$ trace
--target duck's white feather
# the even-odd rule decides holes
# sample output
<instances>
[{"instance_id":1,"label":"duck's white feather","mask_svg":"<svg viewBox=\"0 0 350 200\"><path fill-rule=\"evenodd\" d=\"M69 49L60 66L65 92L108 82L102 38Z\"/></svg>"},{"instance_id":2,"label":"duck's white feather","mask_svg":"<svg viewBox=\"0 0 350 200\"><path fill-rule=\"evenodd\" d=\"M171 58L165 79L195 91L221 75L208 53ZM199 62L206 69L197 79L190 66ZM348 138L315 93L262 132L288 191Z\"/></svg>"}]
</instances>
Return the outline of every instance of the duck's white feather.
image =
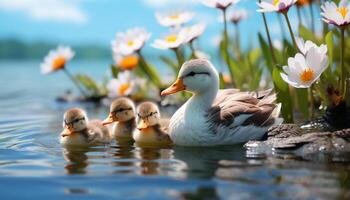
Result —
<instances>
[{"instance_id":1,"label":"duck's white feather","mask_svg":"<svg viewBox=\"0 0 350 200\"><path fill-rule=\"evenodd\" d=\"M267 131L268 128L275 124L281 123L282 121L278 116L281 108L279 104L272 104L275 99L275 95L259 96L253 93L239 93L237 89L230 91L220 91L213 104L209 109L213 109L214 105L221 107L217 114L224 117L224 118L216 122L212 119L214 116L208 116L208 109L202 109L206 107L199 101L206 101L206 98L199 98L193 97L180 108L173 116L170 121L170 136L175 144L186 146L203 146L226 145L241 143L251 140L257 140L262 138ZM259 115L264 118L258 120ZM265 109L269 109L265 112L261 111ZM254 117L255 117L258 121L254 121ZM226 118L228 117L232 117L232 119Z\"/></svg>"}]
</instances>

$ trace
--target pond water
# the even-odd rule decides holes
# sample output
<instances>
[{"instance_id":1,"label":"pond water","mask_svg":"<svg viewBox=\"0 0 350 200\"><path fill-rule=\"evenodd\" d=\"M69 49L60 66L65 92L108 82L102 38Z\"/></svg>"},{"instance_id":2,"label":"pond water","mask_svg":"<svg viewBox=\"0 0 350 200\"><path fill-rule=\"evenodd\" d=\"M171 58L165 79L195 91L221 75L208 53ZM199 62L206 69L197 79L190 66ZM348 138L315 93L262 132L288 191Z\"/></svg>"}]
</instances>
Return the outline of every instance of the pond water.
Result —
<instances>
[{"instance_id":1,"label":"pond water","mask_svg":"<svg viewBox=\"0 0 350 200\"><path fill-rule=\"evenodd\" d=\"M95 199L99 198L110 199L350 199L350 166L348 162L329 162L321 160L311 162L296 158L287 159L282 155L275 152L268 156L245 151L243 145L205 148L186 148L182 147L162 148L142 148L132 144L113 144L108 146L77 150L73 152L69 152L61 147L58 141L58 137L61 130L62 116L66 109L75 106L79 106L87 110L91 118L105 118L108 108L102 106L98 107L92 104L67 104L55 102L55 97L72 86L64 75L60 73L44 76L39 73L39 61L7 62L2 61L0 65L0 193L1 199L21 199L25 198L42 199L52 198L57 199ZM73 62L70 67L73 72L82 72L86 71L93 76L101 79L109 63L108 61Z\"/></svg>"}]
</instances>

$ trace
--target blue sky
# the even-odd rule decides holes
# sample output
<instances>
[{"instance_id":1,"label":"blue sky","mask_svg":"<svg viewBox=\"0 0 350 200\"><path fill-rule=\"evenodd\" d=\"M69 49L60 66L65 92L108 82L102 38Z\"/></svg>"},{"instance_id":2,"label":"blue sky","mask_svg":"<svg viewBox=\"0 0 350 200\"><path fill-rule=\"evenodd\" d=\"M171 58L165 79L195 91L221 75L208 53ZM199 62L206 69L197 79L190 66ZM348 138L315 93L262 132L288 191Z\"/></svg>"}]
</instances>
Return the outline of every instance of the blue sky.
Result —
<instances>
[{"instance_id":1,"label":"blue sky","mask_svg":"<svg viewBox=\"0 0 350 200\"><path fill-rule=\"evenodd\" d=\"M192 23L203 21L208 25L207 29L201 41L201 45L209 44L213 45L213 38L219 35L222 30L222 24L218 23L219 10L208 8L203 5L197 0L0 0L0 38L19 38L29 42L36 41L48 41L70 45L83 44L96 44L107 46L114 37L116 32L125 30L137 26L144 27L152 33L151 41L162 34L167 32L166 28L160 26L153 15L157 11L164 11L174 9L185 9L195 11L196 15ZM256 1L250 0L242 0L235 8L247 8L250 17L241 24L241 34L243 42L247 46L250 42L256 43L257 32L265 32L260 14L255 11L257 8ZM280 28L277 22L275 14L268 14L268 18L272 33L274 38L279 38L280 34ZM297 25L297 22L294 11L291 15L293 25Z\"/></svg>"}]
</instances>

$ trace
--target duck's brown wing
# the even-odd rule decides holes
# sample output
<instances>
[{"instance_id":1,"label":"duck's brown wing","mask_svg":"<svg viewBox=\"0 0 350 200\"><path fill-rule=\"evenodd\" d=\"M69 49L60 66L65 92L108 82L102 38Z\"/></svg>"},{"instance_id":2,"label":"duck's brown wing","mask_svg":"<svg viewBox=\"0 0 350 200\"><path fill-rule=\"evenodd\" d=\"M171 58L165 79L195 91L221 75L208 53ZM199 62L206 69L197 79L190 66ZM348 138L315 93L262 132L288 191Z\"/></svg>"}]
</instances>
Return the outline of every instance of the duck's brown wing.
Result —
<instances>
[{"instance_id":1,"label":"duck's brown wing","mask_svg":"<svg viewBox=\"0 0 350 200\"><path fill-rule=\"evenodd\" d=\"M218 104L219 104L226 101L226 100L230 98L234 95L241 94L239 95L248 94L251 96L256 98L257 99L262 99L267 96L272 94L272 89L265 90L261 91L247 92L242 92L238 89L221 89L223 90L219 90L217 96L213 105Z\"/></svg>"},{"instance_id":2,"label":"duck's brown wing","mask_svg":"<svg viewBox=\"0 0 350 200\"><path fill-rule=\"evenodd\" d=\"M234 126L232 125L241 126L253 125L258 126L271 126L274 122L274 118L272 115L277 105L273 103L275 100L275 95L270 93L272 91L260 93L264 95L260 95L257 93L239 92L229 91L219 93L211 108L207 111L207 122L210 124L211 128L215 129L219 126Z\"/></svg>"}]
</instances>

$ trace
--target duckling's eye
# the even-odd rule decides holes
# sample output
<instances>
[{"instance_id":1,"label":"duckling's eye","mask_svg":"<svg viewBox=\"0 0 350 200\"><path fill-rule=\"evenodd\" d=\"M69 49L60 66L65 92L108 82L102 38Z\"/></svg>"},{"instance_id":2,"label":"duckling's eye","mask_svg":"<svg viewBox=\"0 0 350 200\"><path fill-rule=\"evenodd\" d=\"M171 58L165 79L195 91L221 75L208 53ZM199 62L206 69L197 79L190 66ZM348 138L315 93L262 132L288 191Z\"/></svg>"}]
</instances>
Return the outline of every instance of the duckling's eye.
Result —
<instances>
[{"instance_id":1,"label":"duckling's eye","mask_svg":"<svg viewBox=\"0 0 350 200\"><path fill-rule=\"evenodd\" d=\"M117 110L114 112L119 113L120 112L132 110L132 108L121 108Z\"/></svg>"},{"instance_id":2,"label":"duckling's eye","mask_svg":"<svg viewBox=\"0 0 350 200\"><path fill-rule=\"evenodd\" d=\"M85 117L77 119L76 119L71 123L76 123L80 121L85 120Z\"/></svg>"},{"instance_id":3,"label":"duckling's eye","mask_svg":"<svg viewBox=\"0 0 350 200\"><path fill-rule=\"evenodd\" d=\"M159 112L152 112L152 114L151 112L149 116L152 116L158 113Z\"/></svg>"}]
</instances>

